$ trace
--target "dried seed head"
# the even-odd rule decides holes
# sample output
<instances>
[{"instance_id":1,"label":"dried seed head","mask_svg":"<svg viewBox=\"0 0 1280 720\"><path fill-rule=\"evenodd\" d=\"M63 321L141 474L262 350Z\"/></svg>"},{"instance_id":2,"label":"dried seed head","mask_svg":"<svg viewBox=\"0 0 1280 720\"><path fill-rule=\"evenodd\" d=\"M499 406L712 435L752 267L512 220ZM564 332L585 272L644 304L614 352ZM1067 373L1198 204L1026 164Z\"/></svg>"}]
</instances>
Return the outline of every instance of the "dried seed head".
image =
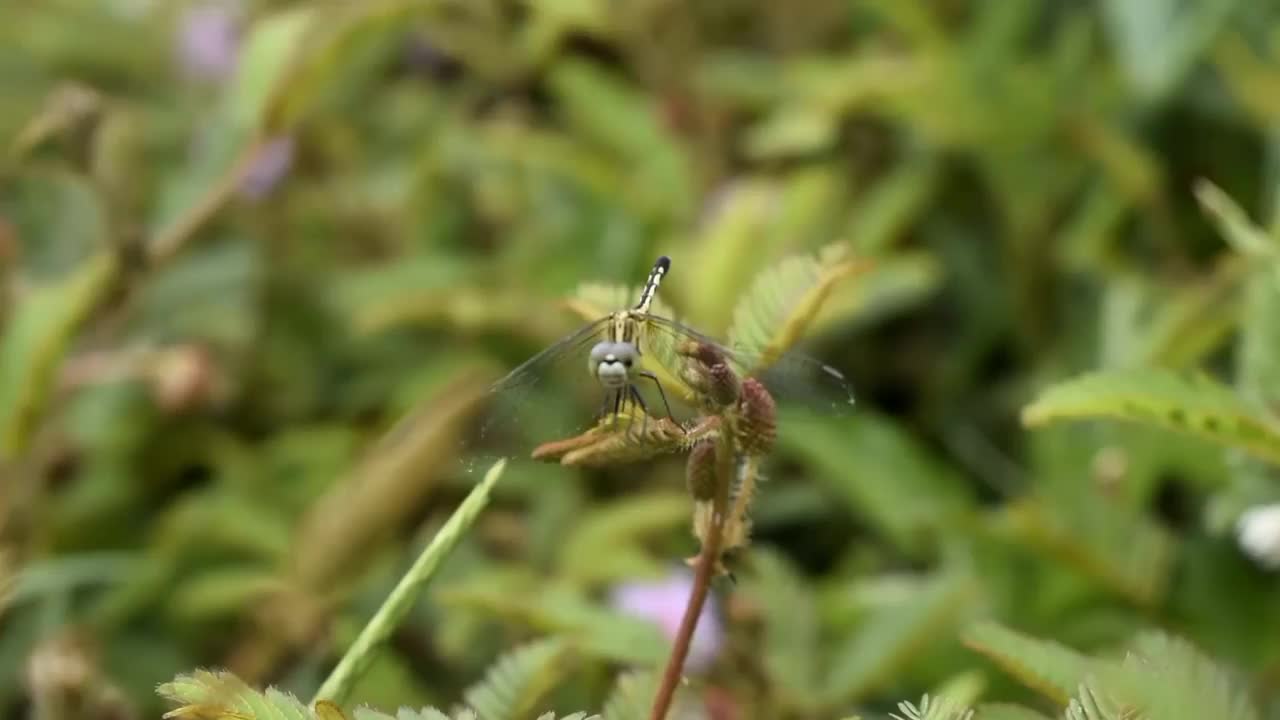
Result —
<instances>
[{"instance_id":1,"label":"dried seed head","mask_svg":"<svg viewBox=\"0 0 1280 720\"><path fill-rule=\"evenodd\" d=\"M694 446L689 454L686 471L686 476L688 488L693 498L698 501L709 501L714 498L716 489L716 454L715 443L711 441L704 441Z\"/></svg>"},{"instance_id":2,"label":"dried seed head","mask_svg":"<svg viewBox=\"0 0 1280 720\"><path fill-rule=\"evenodd\" d=\"M764 385L754 378L746 378L741 385L741 397L738 408L739 418L736 428L739 447L747 454L758 456L767 454L772 450L776 437L776 403Z\"/></svg>"},{"instance_id":3,"label":"dried seed head","mask_svg":"<svg viewBox=\"0 0 1280 720\"><path fill-rule=\"evenodd\" d=\"M592 428L575 437L545 443L533 451L532 458L537 460L558 461L564 465L596 467L642 461L661 455L682 451L685 447L686 434L683 428L669 418L639 417L608 417Z\"/></svg>"}]
</instances>

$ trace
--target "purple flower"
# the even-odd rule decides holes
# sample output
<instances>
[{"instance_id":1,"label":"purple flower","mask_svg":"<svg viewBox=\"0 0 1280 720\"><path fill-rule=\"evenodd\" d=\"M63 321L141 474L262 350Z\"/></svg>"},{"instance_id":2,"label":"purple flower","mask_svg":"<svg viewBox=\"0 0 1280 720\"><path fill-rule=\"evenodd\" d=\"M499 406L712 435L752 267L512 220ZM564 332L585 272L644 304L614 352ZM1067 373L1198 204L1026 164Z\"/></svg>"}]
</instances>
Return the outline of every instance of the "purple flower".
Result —
<instances>
[{"instance_id":1,"label":"purple flower","mask_svg":"<svg viewBox=\"0 0 1280 720\"><path fill-rule=\"evenodd\" d=\"M239 3L232 0L207 0L191 5L180 17L176 40L178 60L187 74L195 78L212 81L222 81L229 77L235 68L239 47L239 32L240 18Z\"/></svg>"},{"instance_id":2,"label":"purple flower","mask_svg":"<svg viewBox=\"0 0 1280 720\"><path fill-rule=\"evenodd\" d=\"M624 613L654 622L670 640L675 638L693 587L693 574L684 569L676 569L666 579L654 581L637 581L618 586L612 592L612 604ZM708 601L703 608L690 647L686 668L694 671L706 669L715 660L723 643L723 631L719 619Z\"/></svg>"},{"instance_id":3,"label":"purple flower","mask_svg":"<svg viewBox=\"0 0 1280 720\"><path fill-rule=\"evenodd\" d=\"M294 139L290 136L286 135L270 139L261 145L240 180L240 194L252 200L260 200L270 193L287 175L292 167L294 155Z\"/></svg>"}]
</instances>

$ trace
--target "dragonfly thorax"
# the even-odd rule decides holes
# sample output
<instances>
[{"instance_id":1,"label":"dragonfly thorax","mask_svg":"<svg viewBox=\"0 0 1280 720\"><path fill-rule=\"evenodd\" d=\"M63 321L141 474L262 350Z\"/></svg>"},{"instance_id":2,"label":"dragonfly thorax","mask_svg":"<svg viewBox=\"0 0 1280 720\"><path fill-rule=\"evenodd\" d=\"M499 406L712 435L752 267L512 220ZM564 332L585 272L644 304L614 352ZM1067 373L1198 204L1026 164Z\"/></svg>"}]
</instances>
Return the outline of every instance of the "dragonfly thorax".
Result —
<instances>
[{"instance_id":1,"label":"dragonfly thorax","mask_svg":"<svg viewBox=\"0 0 1280 720\"><path fill-rule=\"evenodd\" d=\"M614 389L626 387L630 381L629 372L638 359L639 353L635 345L629 342L618 342L602 341L593 346L589 356L588 369L604 387Z\"/></svg>"}]
</instances>

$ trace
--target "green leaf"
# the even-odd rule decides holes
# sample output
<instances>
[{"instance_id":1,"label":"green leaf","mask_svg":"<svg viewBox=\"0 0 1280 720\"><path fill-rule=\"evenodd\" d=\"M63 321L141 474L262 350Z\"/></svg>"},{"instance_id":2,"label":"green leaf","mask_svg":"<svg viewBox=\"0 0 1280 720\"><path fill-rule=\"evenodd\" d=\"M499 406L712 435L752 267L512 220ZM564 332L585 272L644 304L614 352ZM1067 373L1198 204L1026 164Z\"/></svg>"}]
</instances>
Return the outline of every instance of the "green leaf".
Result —
<instances>
[{"instance_id":1,"label":"green leaf","mask_svg":"<svg viewBox=\"0 0 1280 720\"><path fill-rule=\"evenodd\" d=\"M1053 557L1140 605L1156 606L1163 597L1172 571L1175 547L1173 535L1137 511L1122 506L1089 490L1074 493L1068 489L1058 489L1044 497L1023 499L1009 506L1006 512L1020 543Z\"/></svg>"},{"instance_id":2,"label":"green leaf","mask_svg":"<svg viewBox=\"0 0 1280 720\"><path fill-rule=\"evenodd\" d=\"M1280 311L1280 242L1255 224L1233 200L1216 186L1204 179L1196 184L1196 195L1203 209L1216 224L1220 235L1246 260L1253 271L1246 280L1243 307L1241 313L1240 343L1237 358L1237 378L1240 391L1260 411L1273 413L1280 396L1280 324L1275 321Z\"/></svg>"},{"instance_id":3,"label":"green leaf","mask_svg":"<svg viewBox=\"0 0 1280 720\"><path fill-rule=\"evenodd\" d=\"M932 156L923 154L904 161L868 190L849 214L850 221L845 234L859 253L876 256L882 253L898 240L905 228L918 217L926 202L931 198L939 180L939 165Z\"/></svg>"},{"instance_id":4,"label":"green leaf","mask_svg":"<svg viewBox=\"0 0 1280 720\"><path fill-rule=\"evenodd\" d=\"M893 720L972 720L974 716L973 710L963 704L951 700L946 697L941 698L925 695L918 705L913 703L904 701L898 704L898 713L891 713L889 717Z\"/></svg>"},{"instance_id":5,"label":"green leaf","mask_svg":"<svg viewBox=\"0 0 1280 720\"><path fill-rule=\"evenodd\" d=\"M1003 703L990 703L977 706L974 720L1053 720L1047 716L1025 707Z\"/></svg>"},{"instance_id":6,"label":"green leaf","mask_svg":"<svg viewBox=\"0 0 1280 720\"><path fill-rule=\"evenodd\" d=\"M163 262L173 256L193 233L230 199L239 186L242 175L253 160L263 140L269 102L298 51L302 48L313 17L319 17L311 8L297 7L264 16L253 23L237 59L237 67L194 160L178 166L160 185L161 191L151 222L154 233L148 251L154 261Z\"/></svg>"},{"instance_id":7,"label":"green leaf","mask_svg":"<svg viewBox=\"0 0 1280 720\"><path fill-rule=\"evenodd\" d=\"M190 718L200 720L205 718L231 716L245 720L312 720L318 718L292 695L269 688L265 693L255 690L231 673L198 670L193 673L180 675L170 682L159 685L157 693L179 707L165 714L166 718Z\"/></svg>"},{"instance_id":8,"label":"green leaf","mask_svg":"<svg viewBox=\"0 0 1280 720\"><path fill-rule=\"evenodd\" d=\"M1140 710L1144 717L1178 719L1214 718L1218 720L1261 720L1247 693L1234 677L1188 642L1162 633L1144 633L1135 640L1131 654L1119 665L1101 670L1094 688L1122 706Z\"/></svg>"},{"instance_id":9,"label":"green leaf","mask_svg":"<svg viewBox=\"0 0 1280 720\"><path fill-rule=\"evenodd\" d=\"M174 615L176 620L187 623L202 622L214 619L231 619L280 586L280 579L275 572L255 567L230 567L204 572L191 579L184 579L166 601L166 610Z\"/></svg>"},{"instance_id":10,"label":"green leaf","mask_svg":"<svg viewBox=\"0 0 1280 720\"><path fill-rule=\"evenodd\" d=\"M1102 4L1104 24L1130 82L1140 97L1150 103L1158 103L1174 91L1197 63L1231 13L1236 0L1205 0L1201 2L1185 3L1180 0L1145 0L1141 2L1126 0L1109 0Z\"/></svg>"},{"instance_id":11,"label":"green leaf","mask_svg":"<svg viewBox=\"0 0 1280 720\"><path fill-rule=\"evenodd\" d=\"M259 243L242 238L198 246L144 278L139 287L135 315L132 319L136 333L148 342L160 344L197 340L227 352L242 354L257 336L262 260Z\"/></svg>"},{"instance_id":12,"label":"green leaf","mask_svg":"<svg viewBox=\"0 0 1280 720\"><path fill-rule=\"evenodd\" d=\"M643 550L643 541L655 535L664 535L688 522L692 515L692 502L685 492L661 492L625 498L610 505L597 508L568 531L562 539L557 566L564 577L575 582L589 584L653 574L662 570L664 564Z\"/></svg>"},{"instance_id":13,"label":"green leaf","mask_svg":"<svg viewBox=\"0 0 1280 720\"><path fill-rule=\"evenodd\" d=\"M272 24L262 28L263 65L275 71L275 81L264 88L255 88L261 109L265 126L272 134L292 131L321 105L342 91L368 81L368 76L376 72L376 61L398 48L398 44L410 31L413 21L427 14L426 4L409 0L328 7L323 14L303 12L285 14L271 19Z\"/></svg>"},{"instance_id":14,"label":"green leaf","mask_svg":"<svg viewBox=\"0 0 1280 720\"><path fill-rule=\"evenodd\" d=\"M812 322L836 284L851 277L869 266L844 259L847 247L833 244L815 256L795 256L786 258L759 274L735 307L733 324L728 335L731 347L759 355L762 367L768 367L770 363L789 350L805 336Z\"/></svg>"},{"instance_id":15,"label":"green leaf","mask_svg":"<svg viewBox=\"0 0 1280 720\"><path fill-rule=\"evenodd\" d=\"M20 174L0 196L0 213L13 223L15 233L21 246L21 273L36 282L53 281L64 277L105 247L109 225L106 209L101 198L87 178L67 171L41 168Z\"/></svg>"},{"instance_id":16,"label":"green leaf","mask_svg":"<svg viewBox=\"0 0 1280 720\"><path fill-rule=\"evenodd\" d=\"M1065 720L1133 720L1134 717L1129 709L1114 703L1106 698L1095 693L1090 684L1086 684L1081 686L1078 696L1072 699L1064 714Z\"/></svg>"},{"instance_id":17,"label":"green leaf","mask_svg":"<svg viewBox=\"0 0 1280 720\"><path fill-rule=\"evenodd\" d=\"M684 291L683 296L697 298L697 304L689 309L696 327L715 335L730 326L736 304L740 301L742 290L771 259L759 250L770 243L768 227L776 201L776 187L759 179L740 182L720 192L713 215L705 221L696 242L687 254L688 260L673 268L672 273L686 273L666 280ZM697 268L716 268L715 272L697 272ZM688 272L679 269L688 266Z\"/></svg>"},{"instance_id":18,"label":"green leaf","mask_svg":"<svg viewBox=\"0 0 1280 720\"><path fill-rule=\"evenodd\" d=\"M401 708L395 716L364 707L359 707L354 710L354 720L453 720L450 716L434 708L425 708L418 710L411 710L407 708Z\"/></svg>"},{"instance_id":19,"label":"green leaf","mask_svg":"<svg viewBox=\"0 0 1280 720\"><path fill-rule=\"evenodd\" d=\"M368 708L361 707L354 711L354 720L477 720L475 713L469 709L460 709L451 715L431 707L414 710L407 708L401 708L394 716Z\"/></svg>"},{"instance_id":20,"label":"green leaf","mask_svg":"<svg viewBox=\"0 0 1280 720\"><path fill-rule=\"evenodd\" d=\"M603 720L648 720L657 689L657 676L651 672L625 672L619 676L612 691L604 704ZM677 703L679 700L679 693L677 693Z\"/></svg>"},{"instance_id":21,"label":"green leaf","mask_svg":"<svg viewBox=\"0 0 1280 720\"><path fill-rule=\"evenodd\" d=\"M954 577L939 577L932 582L906 603L874 614L836 649L821 695L829 705L843 704L861 698L888 682L905 666L928 650L938 639L953 636L948 627L966 607L972 588L967 580Z\"/></svg>"},{"instance_id":22,"label":"green leaf","mask_svg":"<svg viewBox=\"0 0 1280 720\"><path fill-rule=\"evenodd\" d=\"M248 130L256 130L264 125L271 100L299 51L307 46L304 42L315 18L320 18L311 8L301 7L276 12L254 22L239 57L237 71L231 85L228 99L231 124L235 127Z\"/></svg>"},{"instance_id":23,"label":"green leaf","mask_svg":"<svg viewBox=\"0 0 1280 720\"><path fill-rule=\"evenodd\" d=\"M439 601L482 610L492 615L518 623L541 632L571 639L576 651L591 658L638 666L655 666L669 655L671 643L654 623L609 609L587 599L580 591L561 585L541 585L534 583L520 583L505 585L485 582L477 587L451 587L441 590L436 597Z\"/></svg>"},{"instance_id":24,"label":"green leaf","mask_svg":"<svg viewBox=\"0 0 1280 720\"><path fill-rule=\"evenodd\" d=\"M540 63L552 56L563 39L572 36L584 36L603 41L608 39L611 15L608 3L603 0L548 0L531 5L531 15L521 34L521 46L531 62Z\"/></svg>"},{"instance_id":25,"label":"green leaf","mask_svg":"<svg viewBox=\"0 0 1280 720\"><path fill-rule=\"evenodd\" d=\"M1034 426L1065 419L1106 418L1141 423L1192 436L1244 451L1269 462L1280 464L1280 428L1249 410L1240 399L1224 386L1205 375L1188 376L1158 369L1134 369L1093 373L1051 386L1021 412L1024 425Z\"/></svg>"},{"instance_id":26,"label":"green leaf","mask_svg":"<svg viewBox=\"0 0 1280 720\"><path fill-rule=\"evenodd\" d=\"M859 275L856 282L843 283L835 289L814 318L811 332L816 335L853 323L870 324L913 306L937 291L944 279L943 268L937 257L928 252L905 251L873 259L870 269Z\"/></svg>"},{"instance_id":27,"label":"green leaf","mask_svg":"<svg viewBox=\"0 0 1280 720\"><path fill-rule=\"evenodd\" d=\"M565 673L565 661L569 647L561 640L553 638L534 642L510 652L498 659L487 672L484 680L465 691L466 701L476 712L480 720L519 720L531 712L537 703Z\"/></svg>"},{"instance_id":28,"label":"green leaf","mask_svg":"<svg viewBox=\"0 0 1280 720\"><path fill-rule=\"evenodd\" d=\"M613 72L599 65L576 59L561 60L550 70L547 79L568 127L583 141L596 145L626 167L625 188L643 214L660 218L682 217L690 210L691 180L686 157L661 124L654 104Z\"/></svg>"},{"instance_id":29,"label":"green leaf","mask_svg":"<svg viewBox=\"0 0 1280 720\"><path fill-rule=\"evenodd\" d=\"M505 461L500 460L491 467L483 479L472 491L422 552L408 572L404 575L316 693L316 699L329 699L339 703L346 696L355 680L366 670L375 653L391 635L416 602L421 592L444 560L474 523L488 502L489 495L504 471Z\"/></svg>"},{"instance_id":30,"label":"green leaf","mask_svg":"<svg viewBox=\"0 0 1280 720\"><path fill-rule=\"evenodd\" d=\"M1197 199L1203 210L1215 224L1220 235L1237 253L1247 256L1276 260L1280 251L1280 244L1252 221L1241 207L1228 195L1209 180L1201 179L1196 182L1194 189Z\"/></svg>"},{"instance_id":31,"label":"green leaf","mask_svg":"<svg viewBox=\"0 0 1280 720\"><path fill-rule=\"evenodd\" d=\"M969 512L972 502L966 482L953 470L893 423L868 411L838 419L816 416L810 413L781 411L778 422L779 444L783 449L804 459L818 472L817 478L846 503L852 512L866 518L901 548L917 551L929 533L943 529Z\"/></svg>"},{"instance_id":32,"label":"green leaf","mask_svg":"<svg viewBox=\"0 0 1280 720\"><path fill-rule=\"evenodd\" d=\"M14 562L8 550L0 547L0 618L3 618L5 611L13 601L15 588L17 584Z\"/></svg>"},{"instance_id":33,"label":"green leaf","mask_svg":"<svg viewBox=\"0 0 1280 720\"><path fill-rule=\"evenodd\" d=\"M994 622L982 622L968 628L962 635L965 644L988 658L1024 684L1064 706L1091 670L1089 658L1067 647L1052 641L1034 638Z\"/></svg>"},{"instance_id":34,"label":"green leaf","mask_svg":"<svg viewBox=\"0 0 1280 720\"><path fill-rule=\"evenodd\" d=\"M745 151L753 160L767 160L820 153L829 148L837 136L838 118L825 109L809 107L784 107L747 131L745 139Z\"/></svg>"},{"instance_id":35,"label":"green leaf","mask_svg":"<svg viewBox=\"0 0 1280 720\"><path fill-rule=\"evenodd\" d=\"M117 263L113 254L103 253L90 259L63 281L35 288L22 300L0 338L0 468L19 457L25 450L46 403L58 368L76 332L113 285L117 274Z\"/></svg>"},{"instance_id":36,"label":"green leaf","mask_svg":"<svg viewBox=\"0 0 1280 720\"><path fill-rule=\"evenodd\" d=\"M822 685L819 668L820 632L815 599L795 570L779 555L757 549L751 558L757 578L751 587L763 611L764 633L762 649L764 669L780 705L810 715L820 706Z\"/></svg>"}]
</instances>

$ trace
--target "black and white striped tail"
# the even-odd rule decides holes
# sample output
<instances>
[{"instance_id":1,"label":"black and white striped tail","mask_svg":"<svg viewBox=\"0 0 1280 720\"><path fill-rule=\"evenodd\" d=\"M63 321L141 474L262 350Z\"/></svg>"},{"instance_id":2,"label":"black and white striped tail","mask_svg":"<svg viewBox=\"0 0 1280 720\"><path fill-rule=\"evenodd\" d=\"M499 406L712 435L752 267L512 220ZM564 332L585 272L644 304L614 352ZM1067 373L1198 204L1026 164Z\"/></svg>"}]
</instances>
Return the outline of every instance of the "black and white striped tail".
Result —
<instances>
[{"instance_id":1,"label":"black and white striped tail","mask_svg":"<svg viewBox=\"0 0 1280 720\"><path fill-rule=\"evenodd\" d=\"M658 257L648 277L640 298L635 310L641 312L647 312L656 294L658 288L663 278L670 268L670 260L666 255Z\"/></svg>"}]
</instances>

